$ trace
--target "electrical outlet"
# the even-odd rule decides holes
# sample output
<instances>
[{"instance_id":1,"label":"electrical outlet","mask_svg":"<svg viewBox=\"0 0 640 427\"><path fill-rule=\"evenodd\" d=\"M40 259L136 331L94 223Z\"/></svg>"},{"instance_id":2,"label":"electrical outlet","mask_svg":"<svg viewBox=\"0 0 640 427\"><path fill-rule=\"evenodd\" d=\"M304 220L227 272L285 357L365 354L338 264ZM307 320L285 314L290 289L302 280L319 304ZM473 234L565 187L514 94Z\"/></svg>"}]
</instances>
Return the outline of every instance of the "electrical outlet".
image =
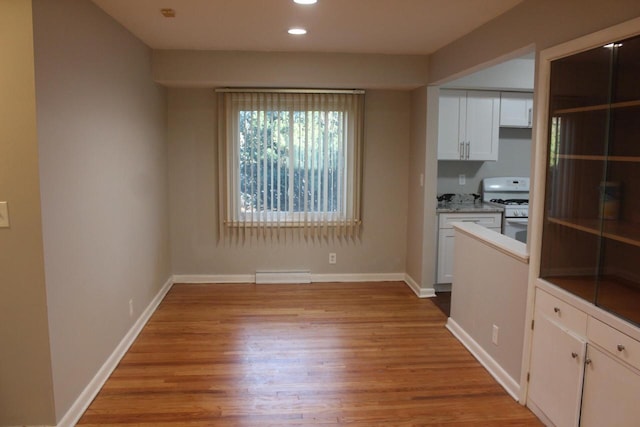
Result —
<instances>
[{"instance_id":1,"label":"electrical outlet","mask_svg":"<svg viewBox=\"0 0 640 427\"><path fill-rule=\"evenodd\" d=\"M499 327L498 326L494 324L493 326L492 335L492 341L494 345L498 345L499 329Z\"/></svg>"},{"instance_id":2,"label":"electrical outlet","mask_svg":"<svg viewBox=\"0 0 640 427\"><path fill-rule=\"evenodd\" d=\"M133 317L134 308L133 305L133 299L130 299L129 302L129 313L130 317Z\"/></svg>"},{"instance_id":3,"label":"electrical outlet","mask_svg":"<svg viewBox=\"0 0 640 427\"><path fill-rule=\"evenodd\" d=\"M336 253L329 253L329 264L336 264L337 260Z\"/></svg>"},{"instance_id":4,"label":"electrical outlet","mask_svg":"<svg viewBox=\"0 0 640 427\"><path fill-rule=\"evenodd\" d=\"M0 228L8 228L9 226L8 205L6 201L2 201L1 203L0 201Z\"/></svg>"},{"instance_id":5,"label":"electrical outlet","mask_svg":"<svg viewBox=\"0 0 640 427\"><path fill-rule=\"evenodd\" d=\"M461 185L461 186L466 184L466 175L464 174L459 174L459 185Z\"/></svg>"}]
</instances>

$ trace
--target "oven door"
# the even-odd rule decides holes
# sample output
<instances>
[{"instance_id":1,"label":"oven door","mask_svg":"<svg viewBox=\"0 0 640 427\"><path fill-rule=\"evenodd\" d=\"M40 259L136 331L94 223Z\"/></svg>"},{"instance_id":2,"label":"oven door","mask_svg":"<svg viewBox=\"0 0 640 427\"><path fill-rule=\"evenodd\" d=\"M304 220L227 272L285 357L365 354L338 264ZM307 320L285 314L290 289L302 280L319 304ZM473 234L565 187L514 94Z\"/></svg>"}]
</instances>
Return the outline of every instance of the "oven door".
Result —
<instances>
[{"instance_id":1,"label":"oven door","mask_svg":"<svg viewBox=\"0 0 640 427\"><path fill-rule=\"evenodd\" d=\"M523 218L505 218L505 221L503 234L521 242L526 243L527 239L528 218Z\"/></svg>"}]
</instances>

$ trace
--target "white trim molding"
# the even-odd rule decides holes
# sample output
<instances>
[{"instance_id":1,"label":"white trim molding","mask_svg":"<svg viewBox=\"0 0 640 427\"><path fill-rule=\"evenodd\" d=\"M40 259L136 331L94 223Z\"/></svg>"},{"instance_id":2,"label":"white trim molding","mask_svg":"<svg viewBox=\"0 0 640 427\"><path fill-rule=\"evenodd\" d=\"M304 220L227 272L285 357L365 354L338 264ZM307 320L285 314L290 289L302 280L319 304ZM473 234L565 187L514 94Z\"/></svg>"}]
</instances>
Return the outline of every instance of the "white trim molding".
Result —
<instances>
[{"instance_id":1,"label":"white trim molding","mask_svg":"<svg viewBox=\"0 0 640 427\"><path fill-rule=\"evenodd\" d=\"M57 427L70 427L75 426L78 421L87 409L93 400L117 366L146 324L159 305L173 285L173 279L171 276L165 283L124 337L81 393L57 425Z\"/></svg>"},{"instance_id":2,"label":"white trim molding","mask_svg":"<svg viewBox=\"0 0 640 427\"><path fill-rule=\"evenodd\" d=\"M422 288L409 274L404 274L403 280L419 298L427 298L436 297L435 288Z\"/></svg>"},{"instance_id":3,"label":"white trim molding","mask_svg":"<svg viewBox=\"0 0 640 427\"><path fill-rule=\"evenodd\" d=\"M361 274L311 274L311 283L344 282L374 282L397 281L405 281L405 273L365 273ZM202 284L209 283L218 284L227 283L232 284L252 284L256 283L256 274L240 274L236 275L173 275L173 283L196 284ZM292 283L290 282L281 282L284 283ZM303 283L309 283L305 281Z\"/></svg>"},{"instance_id":4,"label":"white trim molding","mask_svg":"<svg viewBox=\"0 0 640 427\"><path fill-rule=\"evenodd\" d=\"M441 283L439 284L435 284L434 287L436 292L451 292L452 290L452 283Z\"/></svg>"},{"instance_id":5,"label":"white trim molding","mask_svg":"<svg viewBox=\"0 0 640 427\"><path fill-rule=\"evenodd\" d=\"M202 284L211 283L220 284L224 283L243 284L255 284L255 274L222 275L179 275L173 275L173 284Z\"/></svg>"},{"instance_id":6,"label":"white trim molding","mask_svg":"<svg viewBox=\"0 0 640 427\"><path fill-rule=\"evenodd\" d=\"M312 282L323 282L327 283L332 282L374 282L397 281L403 281L404 277L404 273L365 273L363 274L312 274Z\"/></svg>"},{"instance_id":7,"label":"white trim molding","mask_svg":"<svg viewBox=\"0 0 640 427\"><path fill-rule=\"evenodd\" d=\"M520 384L508 374L474 339L450 317L445 326L469 351L494 378L512 397L514 400L518 401L520 392Z\"/></svg>"}]
</instances>

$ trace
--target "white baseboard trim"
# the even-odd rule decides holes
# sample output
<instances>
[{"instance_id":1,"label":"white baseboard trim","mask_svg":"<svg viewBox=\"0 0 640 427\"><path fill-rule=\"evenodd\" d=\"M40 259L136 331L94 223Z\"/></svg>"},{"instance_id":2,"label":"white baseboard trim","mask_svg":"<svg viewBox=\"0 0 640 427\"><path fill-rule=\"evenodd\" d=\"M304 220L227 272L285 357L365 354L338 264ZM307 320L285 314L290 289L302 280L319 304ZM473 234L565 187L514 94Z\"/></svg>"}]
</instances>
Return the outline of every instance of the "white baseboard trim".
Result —
<instances>
[{"instance_id":1,"label":"white baseboard trim","mask_svg":"<svg viewBox=\"0 0 640 427\"><path fill-rule=\"evenodd\" d=\"M166 294L171 288L173 284L173 279L171 276L165 283L143 312L92 379L66 413L58 423L56 427L73 427L82 416L120 361L124 356L163 299Z\"/></svg>"},{"instance_id":2,"label":"white baseboard trim","mask_svg":"<svg viewBox=\"0 0 640 427\"><path fill-rule=\"evenodd\" d=\"M374 282L397 281L403 281L404 273L370 273L368 274L312 274L311 276L312 282L322 282L326 283L333 282Z\"/></svg>"},{"instance_id":3,"label":"white baseboard trim","mask_svg":"<svg viewBox=\"0 0 640 427\"><path fill-rule=\"evenodd\" d=\"M405 273L371 273L369 274L311 274L311 282L321 283L336 282L373 282L396 281L404 281ZM256 279L255 274L243 274L239 275L173 275L173 283L197 284L212 283L216 284L225 283L238 283L251 284L256 283Z\"/></svg>"},{"instance_id":4,"label":"white baseboard trim","mask_svg":"<svg viewBox=\"0 0 640 427\"><path fill-rule=\"evenodd\" d=\"M236 275L173 275L173 283L196 284L217 283L215 284L230 283L252 284L255 283L255 274L241 274Z\"/></svg>"},{"instance_id":5,"label":"white baseboard trim","mask_svg":"<svg viewBox=\"0 0 640 427\"><path fill-rule=\"evenodd\" d=\"M445 327L458 339L495 379L511 396L514 400L518 401L520 392L520 387L518 383L461 327L451 318L449 317Z\"/></svg>"},{"instance_id":6,"label":"white baseboard trim","mask_svg":"<svg viewBox=\"0 0 640 427\"><path fill-rule=\"evenodd\" d=\"M419 298L430 298L436 296L435 289L431 288L421 288L417 282L408 274L404 274L403 280Z\"/></svg>"},{"instance_id":7,"label":"white baseboard trim","mask_svg":"<svg viewBox=\"0 0 640 427\"><path fill-rule=\"evenodd\" d=\"M446 283L444 284L435 284L435 286L434 287L436 292L451 292L452 290L452 284L450 283Z\"/></svg>"}]
</instances>

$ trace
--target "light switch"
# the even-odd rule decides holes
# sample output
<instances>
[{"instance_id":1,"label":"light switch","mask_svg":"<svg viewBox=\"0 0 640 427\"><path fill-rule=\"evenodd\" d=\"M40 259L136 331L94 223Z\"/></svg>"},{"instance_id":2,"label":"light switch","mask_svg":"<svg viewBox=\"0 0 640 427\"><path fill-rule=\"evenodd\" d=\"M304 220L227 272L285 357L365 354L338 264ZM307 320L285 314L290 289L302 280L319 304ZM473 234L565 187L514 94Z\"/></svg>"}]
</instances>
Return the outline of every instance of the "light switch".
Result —
<instances>
[{"instance_id":1,"label":"light switch","mask_svg":"<svg viewBox=\"0 0 640 427\"><path fill-rule=\"evenodd\" d=\"M0 228L8 228L9 226L8 205L9 204L5 201L0 201Z\"/></svg>"},{"instance_id":2,"label":"light switch","mask_svg":"<svg viewBox=\"0 0 640 427\"><path fill-rule=\"evenodd\" d=\"M464 174L459 174L459 185L461 185L461 186L466 184L466 175Z\"/></svg>"}]
</instances>

